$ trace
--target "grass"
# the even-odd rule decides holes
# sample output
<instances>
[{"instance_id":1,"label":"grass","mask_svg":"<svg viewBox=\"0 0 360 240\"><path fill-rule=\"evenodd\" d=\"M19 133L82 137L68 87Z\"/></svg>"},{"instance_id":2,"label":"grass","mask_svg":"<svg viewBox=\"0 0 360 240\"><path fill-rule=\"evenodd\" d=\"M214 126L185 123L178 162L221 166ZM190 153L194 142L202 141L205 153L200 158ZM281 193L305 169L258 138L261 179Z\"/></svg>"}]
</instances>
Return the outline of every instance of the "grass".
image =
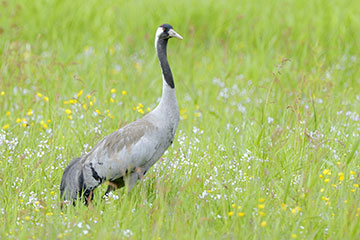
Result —
<instances>
[{"instance_id":1,"label":"grass","mask_svg":"<svg viewBox=\"0 0 360 240\"><path fill-rule=\"evenodd\" d=\"M359 175L360 97L359 93L360 5L357 1L294 0L282 1L157 1L55 1L4 0L0 6L0 238L17 239L214 239L358 239L360 234ZM93 209L80 204L61 210L59 206L59 186L62 172L71 159L87 151L103 137L128 122L133 121L155 107L161 94L161 72L155 55L153 38L156 28L163 23L169 23L184 37L184 41L170 40L168 54L174 76L181 119L174 144L146 176L130 193L120 189L106 200L100 199L106 185L96 190Z\"/></svg>"}]
</instances>

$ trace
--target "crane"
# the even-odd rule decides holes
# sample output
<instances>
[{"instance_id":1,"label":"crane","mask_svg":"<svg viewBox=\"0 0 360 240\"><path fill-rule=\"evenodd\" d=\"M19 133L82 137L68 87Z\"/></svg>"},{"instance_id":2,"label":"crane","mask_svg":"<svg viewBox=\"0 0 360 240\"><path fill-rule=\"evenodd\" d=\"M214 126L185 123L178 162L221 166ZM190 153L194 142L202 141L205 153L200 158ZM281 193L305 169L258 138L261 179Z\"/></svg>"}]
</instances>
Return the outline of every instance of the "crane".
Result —
<instances>
[{"instance_id":1,"label":"crane","mask_svg":"<svg viewBox=\"0 0 360 240\"><path fill-rule=\"evenodd\" d=\"M129 124L106 136L95 145L90 152L72 160L63 172L60 188L60 196L62 200L74 202L79 197L84 197L85 204L91 204L94 189L108 180L109 184L105 194L127 184L129 192L138 180L143 178L145 174L158 160L173 142L179 121L179 111L175 91L175 86L173 76L167 58L167 45L170 38L184 39L179 34L175 32L172 26L168 24L163 24L157 28L155 36L155 47L162 73L162 94L161 99L157 107L143 117Z\"/></svg>"}]
</instances>

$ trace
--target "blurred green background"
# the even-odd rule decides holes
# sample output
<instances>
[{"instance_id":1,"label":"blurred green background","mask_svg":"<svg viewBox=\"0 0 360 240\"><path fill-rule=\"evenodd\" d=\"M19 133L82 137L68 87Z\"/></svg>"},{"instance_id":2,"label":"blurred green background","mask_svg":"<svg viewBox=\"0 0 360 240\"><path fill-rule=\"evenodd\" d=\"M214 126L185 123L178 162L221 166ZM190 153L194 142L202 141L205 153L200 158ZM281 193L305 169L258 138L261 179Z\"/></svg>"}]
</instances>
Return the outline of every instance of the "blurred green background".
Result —
<instances>
[{"instance_id":1,"label":"blurred green background","mask_svg":"<svg viewBox=\"0 0 360 240\"><path fill-rule=\"evenodd\" d=\"M6 239L75 239L125 239L327 239L356 239L359 235L359 167L360 51L360 1L325 0L183 1L38 0L1 0L0 5L0 144L0 237ZM79 204L74 208L59 209L58 190L62 172L71 159L87 151L103 137L127 123L133 121L155 107L161 95L161 72L154 50L154 37L157 27L164 23L170 23L185 40L169 40L168 57L174 76L181 117L176 142L163 157L129 195L122 189L107 201L100 199L106 185L97 190L94 209Z\"/></svg>"}]
</instances>

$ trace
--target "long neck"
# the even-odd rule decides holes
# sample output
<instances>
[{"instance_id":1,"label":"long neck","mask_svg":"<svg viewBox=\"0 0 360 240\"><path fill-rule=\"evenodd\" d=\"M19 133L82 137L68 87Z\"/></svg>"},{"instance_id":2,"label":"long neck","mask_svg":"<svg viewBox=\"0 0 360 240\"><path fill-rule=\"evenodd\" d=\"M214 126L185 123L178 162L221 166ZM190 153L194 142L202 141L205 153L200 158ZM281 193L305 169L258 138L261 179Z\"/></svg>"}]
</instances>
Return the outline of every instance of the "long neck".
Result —
<instances>
[{"instance_id":1,"label":"long neck","mask_svg":"<svg viewBox=\"0 0 360 240\"><path fill-rule=\"evenodd\" d=\"M172 74L167 58L167 47L168 39L159 39L157 43L157 53L158 57L161 67L162 72L164 79L168 85L172 88L174 88L175 87Z\"/></svg>"},{"instance_id":2,"label":"long neck","mask_svg":"<svg viewBox=\"0 0 360 240\"><path fill-rule=\"evenodd\" d=\"M162 72L163 83L162 96L159 104L154 111L159 111L162 113L166 113L167 117L172 117L170 118L178 119L179 112L176 98L174 81L170 67L167 58L167 44L168 40L159 39L156 45L156 49ZM175 121L178 122L178 120Z\"/></svg>"}]
</instances>

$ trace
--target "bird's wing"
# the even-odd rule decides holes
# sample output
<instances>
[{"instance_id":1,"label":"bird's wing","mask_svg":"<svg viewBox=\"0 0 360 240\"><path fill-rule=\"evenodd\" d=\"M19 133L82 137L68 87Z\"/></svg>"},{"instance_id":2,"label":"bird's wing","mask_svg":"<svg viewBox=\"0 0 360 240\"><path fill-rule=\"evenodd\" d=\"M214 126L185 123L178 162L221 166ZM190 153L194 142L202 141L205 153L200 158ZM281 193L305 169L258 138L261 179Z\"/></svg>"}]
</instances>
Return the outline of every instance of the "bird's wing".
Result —
<instances>
[{"instance_id":1,"label":"bird's wing","mask_svg":"<svg viewBox=\"0 0 360 240\"><path fill-rule=\"evenodd\" d=\"M86 185L97 185L106 180L113 180L123 176L130 172L135 171L135 168L145 165L147 161L151 159L157 152L159 145L153 138L157 128L150 122L144 119L140 119L110 134L104 138L82 159L84 170L84 175L85 179L89 175L88 179L92 180Z\"/></svg>"}]
</instances>

